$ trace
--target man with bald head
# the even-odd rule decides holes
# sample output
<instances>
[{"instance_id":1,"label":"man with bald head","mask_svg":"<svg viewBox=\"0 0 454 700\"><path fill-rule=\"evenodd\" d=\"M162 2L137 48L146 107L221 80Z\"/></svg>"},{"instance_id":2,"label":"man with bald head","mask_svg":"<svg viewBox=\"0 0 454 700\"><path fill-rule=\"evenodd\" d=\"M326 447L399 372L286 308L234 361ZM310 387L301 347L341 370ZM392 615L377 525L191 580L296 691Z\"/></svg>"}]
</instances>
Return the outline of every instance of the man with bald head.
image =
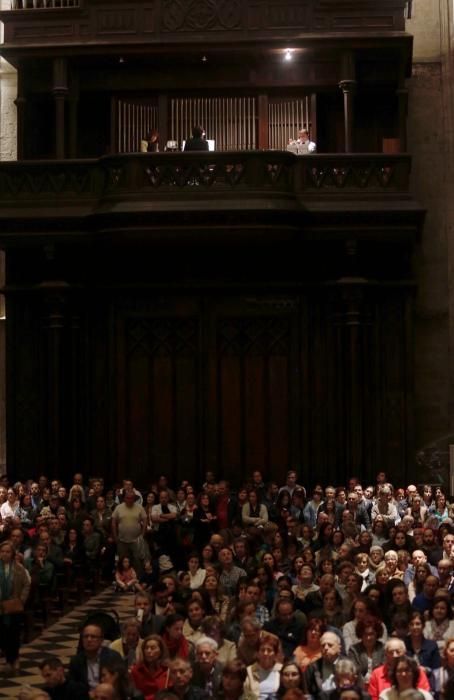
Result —
<instances>
[{"instance_id":1,"label":"man with bald head","mask_svg":"<svg viewBox=\"0 0 454 700\"><path fill-rule=\"evenodd\" d=\"M416 485L411 484L406 487L406 498L398 503L398 512L400 517L402 518L406 515L407 509L411 507L413 498L418 493Z\"/></svg>"},{"instance_id":2,"label":"man with bald head","mask_svg":"<svg viewBox=\"0 0 454 700\"><path fill-rule=\"evenodd\" d=\"M381 693L392 686L390 673L396 661L396 659L406 654L406 646L403 640L396 638L390 638L385 645L385 663L374 670L373 671L370 678L368 690L371 700L378 700ZM417 683L417 688L430 691L429 681L424 670L420 667L419 676Z\"/></svg>"},{"instance_id":3,"label":"man with bald head","mask_svg":"<svg viewBox=\"0 0 454 700\"><path fill-rule=\"evenodd\" d=\"M94 690L92 696L92 700L115 700L116 696L115 690L110 684L106 683L100 683Z\"/></svg>"},{"instance_id":4,"label":"man with bald head","mask_svg":"<svg viewBox=\"0 0 454 700\"><path fill-rule=\"evenodd\" d=\"M429 567L432 575L438 577L438 573L437 568L428 563L427 556L425 552L421 549L415 549L411 556L411 564L407 568L405 572L403 580L406 586L408 586L410 582L414 580L415 575L416 567L426 563Z\"/></svg>"},{"instance_id":5,"label":"man with bald head","mask_svg":"<svg viewBox=\"0 0 454 700\"><path fill-rule=\"evenodd\" d=\"M341 654L341 640L337 633L327 631L323 634L320 641L321 647L322 657L316 661L309 664L305 672L305 679L308 694L314 697L318 697L321 692L327 693L335 689L335 666L340 659L345 658Z\"/></svg>"}]
</instances>

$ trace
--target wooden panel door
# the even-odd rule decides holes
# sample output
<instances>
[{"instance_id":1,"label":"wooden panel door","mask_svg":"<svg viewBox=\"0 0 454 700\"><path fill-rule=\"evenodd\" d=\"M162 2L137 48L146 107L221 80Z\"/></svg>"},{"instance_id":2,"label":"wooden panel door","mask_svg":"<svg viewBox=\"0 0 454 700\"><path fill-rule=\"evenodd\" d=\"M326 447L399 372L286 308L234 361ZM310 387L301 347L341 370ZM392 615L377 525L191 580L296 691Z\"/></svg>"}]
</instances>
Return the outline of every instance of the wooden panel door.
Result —
<instances>
[{"instance_id":1,"label":"wooden panel door","mask_svg":"<svg viewBox=\"0 0 454 700\"><path fill-rule=\"evenodd\" d=\"M200 373L200 324L197 305L187 300L150 303L149 309L124 310L117 321L118 395L117 414L119 458L117 470L119 474L129 474L143 486L155 480L161 474L165 474L171 483L176 483L189 476L198 478L200 459L199 403Z\"/></svg>"},{"instance_id":2,"label":"wooden panel door","mask_svg":"<svg viewBox=\"0 0 454 700\"><path fill-rule=\"evenodd\" d=\"M296 300L271 300L229 299L212 304L209 331L210 340L207 410L207 464L213 466L219 475L230 479L237 484L242 482L254 468L260 469L265 476L276 478L299 459L297 428L300 389L297 363L298 359L297 306Z\"/></svg>"}]
</instances>

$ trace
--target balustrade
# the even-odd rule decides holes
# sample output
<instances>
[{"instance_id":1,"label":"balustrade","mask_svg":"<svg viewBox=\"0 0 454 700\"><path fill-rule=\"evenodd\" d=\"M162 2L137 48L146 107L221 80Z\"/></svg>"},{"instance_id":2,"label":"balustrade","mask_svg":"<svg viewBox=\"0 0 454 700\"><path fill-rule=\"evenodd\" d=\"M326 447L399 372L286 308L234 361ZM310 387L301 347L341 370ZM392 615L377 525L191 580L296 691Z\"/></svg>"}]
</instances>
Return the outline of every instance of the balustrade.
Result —
<instances>
[{"instance_id":1,"label":"balustrade","mask_svg":"<svg viewBox=\"0 0 454 700\"><path fill-rule=\"evenodd\" d=\"M169 201L169 209L180 199L183 203L191 199L236 199L241 209L241 201L248 198L263 199L279 197L285 200L353 200L365 198L407 198L411 159L408 155L360 154L325 154L298 156L283 151L245 151L214 153L189 153L123 154L92 160L36 161L0 162L0 209L18 209L24 206L39 207L57 205L62 211L65 206L95 208L101 200Z\"/></svg>"},{"instance_id":2,"label":"balustrade","mask_svg":"<svg viewBox=\"0 0 454 700\"><path fill-rule=\"evenodd\" d=\"M11 10L55 9L56 8L72 8L80 6L80 0L11 0Z\"/></svg>"}]
</instances>

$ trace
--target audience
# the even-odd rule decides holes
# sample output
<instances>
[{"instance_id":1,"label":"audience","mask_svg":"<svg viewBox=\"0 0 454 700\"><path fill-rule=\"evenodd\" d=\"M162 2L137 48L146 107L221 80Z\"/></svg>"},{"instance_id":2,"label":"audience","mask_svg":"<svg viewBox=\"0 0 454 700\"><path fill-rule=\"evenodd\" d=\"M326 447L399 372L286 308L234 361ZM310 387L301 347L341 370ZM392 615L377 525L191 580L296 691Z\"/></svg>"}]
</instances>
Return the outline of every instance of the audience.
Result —
<instances>
[{"instance_id":1,"label":"audience","mask_svg":"<svg viewBox=\"0 0 454 700\"><path fill-rule=\"evenodd\" d=\"M118 597L131 593L132 617L123 624L120 637L107 648L100 626L88 623L81 631L80 650L71 660L67 675L59 658L45 657L40 665L46 695L52 700L90 697L99 700L130 698L197 700L210 697L231 700L297 698L301 692L315 700L362 700L368 691L372 700L398 700L418 691L424 699L447 700L446 690L454 681L454 525L449 516L454 509L441 489L432 494L430 485L394 487L381 472L377 477L377 488L352 477L346 486L316 484L306 490L293 470L287 473L284 483L264 483L262 473L256 469L236 493L225 479L218 482L212 472L198 491L187 481L170 486L163 475L141 492L129 479L109 489L100 478L85 484L81 474L76 474L71 485L44 477L11 486L4 477L0 485L0 646L7 660L6 676L19 671L22 607L31 615L46 593L57 597L62 587L81 581L94 592L101 577L104 585L114 582Z\"/></svg>"}]
</instances>

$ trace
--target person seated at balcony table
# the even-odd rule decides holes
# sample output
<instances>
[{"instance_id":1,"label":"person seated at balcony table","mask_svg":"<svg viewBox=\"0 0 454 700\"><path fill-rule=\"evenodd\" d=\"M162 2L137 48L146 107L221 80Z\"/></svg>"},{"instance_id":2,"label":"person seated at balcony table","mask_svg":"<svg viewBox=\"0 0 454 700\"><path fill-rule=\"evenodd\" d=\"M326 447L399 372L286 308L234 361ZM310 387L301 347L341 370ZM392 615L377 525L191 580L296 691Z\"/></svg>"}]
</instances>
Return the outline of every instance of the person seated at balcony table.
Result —
<instances>
[{"instance_id":1,"label":"person seated at balcony table","mask_svg":"<svg viewBox=\"0 0 454 700\"><path fill-rule=\"evenodd\" d=\"M298 139L294 140L290 140L287 149L297 155L304 155L308 154L315 153L317 149L316 143L310 140L308 129L302 128L299 132Z\"/></svg>"},{"instance_id":2,"label":"person seated at balcony table","mask_svg":"<svg viewBox=\"0 0 454 700\"><path fill-rule=\"evenodd\" d=\"M141 152L159 152L159 132L155 129L151 129L147 134L145 138L141 140L140 149Z\"/></svg>"},{"instance_id":3,"label":"person seated at balcony table","mask_svg":"<svg viewBox=\"0 0 454 700\"><path fill-rule=\"evenodd\" d=\"M204 131L203 127L199 125L195 125L192 130L192 138L187 140L184 147L184 151L209 151L209 146L208 142L204 136Z\"/></svg>"}]
</instances>

